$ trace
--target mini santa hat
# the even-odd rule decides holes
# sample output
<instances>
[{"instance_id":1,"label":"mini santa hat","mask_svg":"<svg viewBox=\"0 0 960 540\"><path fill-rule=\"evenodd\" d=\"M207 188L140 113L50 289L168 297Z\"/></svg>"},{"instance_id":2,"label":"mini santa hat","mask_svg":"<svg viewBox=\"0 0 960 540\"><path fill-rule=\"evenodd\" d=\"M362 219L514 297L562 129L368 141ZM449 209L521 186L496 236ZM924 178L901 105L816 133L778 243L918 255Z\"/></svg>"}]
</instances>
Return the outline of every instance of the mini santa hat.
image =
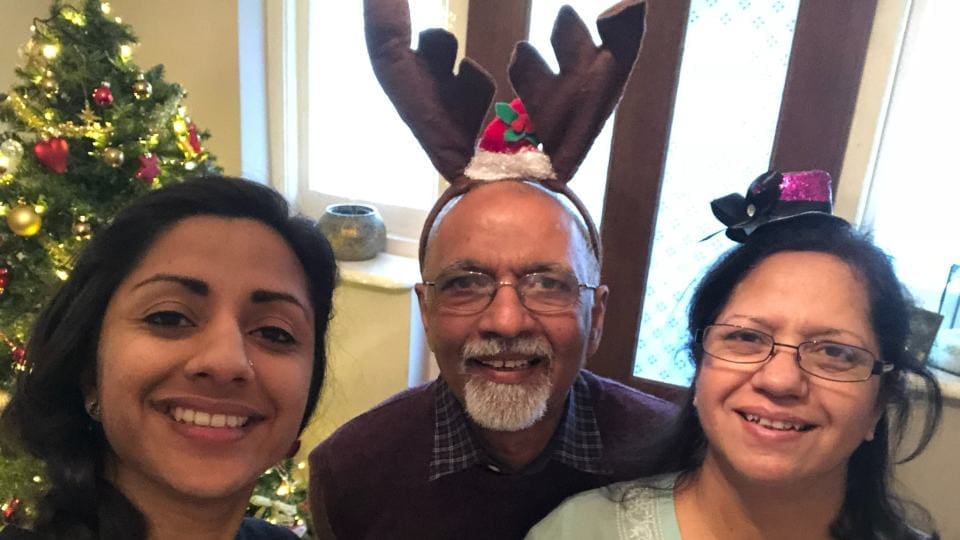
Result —
<instances>
[{"instance_id":1,"label":"mini santa hat","mask_svg":"<svg viewBox=\"0 0 960 540\"><path fill-rule=\"evenodd\" d=\"M493 78L471 58L465 58L454 73L457 50L457 39L446 30L432 29L421 32L418 50L412 50L408 0L364 0L366 41L373 68L383 88L442 176L450 183L428 214L420 239L420 263L422 268L428 234L441 210L456 197L485 182L508 180L533 181L568 198L581 214L589 232L591 248L599 261L601 257L600 237L595 224L580 199L567 186L619 100L636 61L644 30L645 6L643 0L622 0L601 14L597 22L602 44L595 45L587 27L573 9L565 5L559 12L550 38L561 70L555 74L531 44L522 41L515 48L509 69L510 82L519 98L510 103L497 103L495 119L486 127L478 144L478 133L496 89Z\"/></svg>"}]
</instances>

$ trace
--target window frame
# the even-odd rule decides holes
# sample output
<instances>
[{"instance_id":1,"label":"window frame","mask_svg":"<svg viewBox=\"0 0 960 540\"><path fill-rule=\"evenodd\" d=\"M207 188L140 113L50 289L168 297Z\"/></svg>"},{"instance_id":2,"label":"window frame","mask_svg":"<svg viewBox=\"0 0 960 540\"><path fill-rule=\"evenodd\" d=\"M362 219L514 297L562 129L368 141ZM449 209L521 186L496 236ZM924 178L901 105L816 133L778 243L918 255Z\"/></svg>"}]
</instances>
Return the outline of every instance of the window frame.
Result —
<instances>
[{"instance_id":1,"label":"window frame","mask_svg":"<svg viewBox=\"0 0 960 540\"><path fill-rule=\"evenodd\" d=\"M421 229L430 208L421 209L348 198L327 193L311 190L309 184L310 172L310 126L300 119L309 118L310 106L308 69L310 64L308 42L310 6L311 0L272 0L263 4L266 33L266 63L269 145L270 183L304 214L319 217L329 205L350 202L368 203L376 206L388 227L386 252L416 259ZM437 174L438 194L446 187L446 181Z\"/></svg>"}]
</instances>

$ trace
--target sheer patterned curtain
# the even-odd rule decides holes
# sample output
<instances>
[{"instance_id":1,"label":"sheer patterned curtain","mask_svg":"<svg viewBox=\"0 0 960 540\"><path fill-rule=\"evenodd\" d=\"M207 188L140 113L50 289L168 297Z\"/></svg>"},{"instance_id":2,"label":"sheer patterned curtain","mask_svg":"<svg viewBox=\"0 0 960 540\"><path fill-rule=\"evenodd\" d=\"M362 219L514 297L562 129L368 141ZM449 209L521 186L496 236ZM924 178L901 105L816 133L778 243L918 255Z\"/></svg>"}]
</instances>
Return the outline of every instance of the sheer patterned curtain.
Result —
<instances>
[{"instance_id":1,"label":"sheer patterned curtain","mask_svg":"<svg viewBox=\"0 0 960 540\"><path fill-rule=\"evenodd\" d=\"M732 244L722 233L704 242L699 240L721 228L709 209L709 201L732 192L743 192L752 179L764 172L769 163L800 0L692 0L673 123L656 226L634 370L635 376L682 385L689 384L693 372L686 346L686 313L691 290L707 267Z\"/></svg>"}]
</instances>

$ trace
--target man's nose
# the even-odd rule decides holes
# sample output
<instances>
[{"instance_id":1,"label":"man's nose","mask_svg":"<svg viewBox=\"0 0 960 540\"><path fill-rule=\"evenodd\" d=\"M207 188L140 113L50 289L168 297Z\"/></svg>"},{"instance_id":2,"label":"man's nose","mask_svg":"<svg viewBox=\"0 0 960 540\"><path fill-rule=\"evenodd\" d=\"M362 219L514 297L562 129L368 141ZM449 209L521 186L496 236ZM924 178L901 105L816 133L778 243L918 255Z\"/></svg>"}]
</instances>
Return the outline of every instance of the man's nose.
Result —
<instances>
[{"instance_id":1,"label":"man's nose","mask_svg":"<svg viewBox=\"0 0 960 540\"><path fill-rule=\"evenodd\" d=\"M480 331L506 337L515 337L531 330L535 324L532 314L523 304L519 293L514 285L507 283L500 283L495 291L491 302L481 314L480 321Z\"/></svg>"}]
</instances>

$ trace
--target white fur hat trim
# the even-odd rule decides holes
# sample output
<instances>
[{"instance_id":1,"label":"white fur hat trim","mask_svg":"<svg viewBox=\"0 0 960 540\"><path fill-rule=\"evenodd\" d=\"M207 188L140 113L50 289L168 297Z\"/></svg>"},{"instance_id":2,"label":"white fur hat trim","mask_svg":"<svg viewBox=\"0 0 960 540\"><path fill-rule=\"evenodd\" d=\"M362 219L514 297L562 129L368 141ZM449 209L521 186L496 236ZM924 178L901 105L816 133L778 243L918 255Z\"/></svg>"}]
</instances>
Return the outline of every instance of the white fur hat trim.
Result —
<instances>
[{"instance_id":1,"label":"white fur hat trim","mask_svg":"<svg viewBox=\"0 0 960 540\"><path fill-rule=\"evenodd\" d=\"M499 153L482 150L478 150L471 160L464 172L465 176L476 180L491 181L515 178L532 178L544 180L557 178L549 156L540 151L531 149L518 152L513 154Z\"/></svg>"}]
</instances>

